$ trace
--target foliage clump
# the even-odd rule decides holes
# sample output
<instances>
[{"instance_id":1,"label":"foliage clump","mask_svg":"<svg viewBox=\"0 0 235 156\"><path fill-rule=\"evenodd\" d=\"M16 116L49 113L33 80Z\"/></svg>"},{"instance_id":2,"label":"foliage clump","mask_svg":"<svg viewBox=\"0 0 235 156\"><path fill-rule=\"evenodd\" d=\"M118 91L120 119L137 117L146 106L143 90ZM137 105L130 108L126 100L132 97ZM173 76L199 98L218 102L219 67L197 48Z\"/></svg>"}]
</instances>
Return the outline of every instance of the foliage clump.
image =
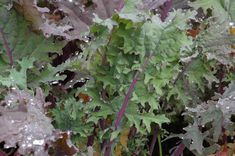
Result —
<instances>
[{"instance_id":1,"label":"foliage clump","mask_svg":"<svg viewBox=\"0 0 235 156\"><path fill-rule=\"evenodd\" d=\"M45 138L38 137L38 130L47 129L44 133L50 137L55 129L63 130L62 140L51 142L49 146L54 149L54 154L60 154L69 155L78 153L84 155L102 154L106 156L111 155L147 155L152 154L156 138L158 138L160 155L162 155L161 136L168 138L176 137L183 142L175 150L174 155L181 155L185 146L195 155L206 155L224 152L223 146L227 146L227 141L222 138L235 130L233 119L234 115L234 60L235 28L233 24L235 17L235 2L231 0L215 0L175 1L169 0L153 1L147 0L105 1L87 1L77 0L73 2L67 1L46 1L14 0L10 2L3 0L0 4L0 14L2 18L0 22L0 91L3 105L5 100L6 106L1 106L0 124L5 125L5 130L0 132L0 141L5 141L6 146L11 142L10 146L18 145L20 154L29 154L25 144L28 131L22 128L21 135L10 140L1 137L11 132L7 129L20 130L19 126L10 122L20 112L21 116L31 121L20 119L20 126L32 127L32 134L37 140L41 140L45 143L48 137L43 135ZM177 134L164 133L169 130L168 126L175 122L177 116L184 116L183 122L188 124ZM46 144L39 145L29 149L36 155L37 151L43 151ZM30 95L39 86L46 97ZM64 143L70 140L70 132L72 132L72 140L79 150L73 145ZM149 143L147 138L153 134L151 146L145 148ZM10 109L9 99L15 104ZM45 100L51 102L46 105L46 112L44 108ZM16 89L9 92L12 87Z\"/></svg>"}]
</instances>

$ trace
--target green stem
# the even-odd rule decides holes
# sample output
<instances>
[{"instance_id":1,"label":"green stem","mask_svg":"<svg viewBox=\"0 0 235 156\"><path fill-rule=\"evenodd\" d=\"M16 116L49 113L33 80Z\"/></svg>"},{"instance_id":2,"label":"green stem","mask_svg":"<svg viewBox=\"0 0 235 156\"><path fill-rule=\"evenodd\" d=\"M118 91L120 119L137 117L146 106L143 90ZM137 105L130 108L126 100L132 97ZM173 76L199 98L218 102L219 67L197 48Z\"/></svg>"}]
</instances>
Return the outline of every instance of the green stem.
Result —
<instances>
[{"instance_id":1,"label":"green stem","mask_svg":"<svg viewBox=\"0 0 235 156\"><path fill-rule=\"evenodd\" d=\"M159 152L159 156L163 156L162 151L161 138L160 134L159 133L158 138Z\"/></svg>"}]
</instances>

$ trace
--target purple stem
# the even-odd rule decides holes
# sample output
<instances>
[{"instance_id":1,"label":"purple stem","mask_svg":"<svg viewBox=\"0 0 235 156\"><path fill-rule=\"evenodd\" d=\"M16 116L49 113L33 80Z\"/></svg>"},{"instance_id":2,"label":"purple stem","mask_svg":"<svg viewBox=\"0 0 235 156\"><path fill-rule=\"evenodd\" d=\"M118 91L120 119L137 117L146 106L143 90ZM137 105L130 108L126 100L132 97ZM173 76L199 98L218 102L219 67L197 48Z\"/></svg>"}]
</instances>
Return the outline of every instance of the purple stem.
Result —
<instances>
[{"instance_id":1,"label":"purple stem","mask_svg":"<svg viewBox=\"0 0 235 156\"><path fill-rule=\"evenodd\" d=\"M135 75L133 80L125 97L125 99L121 107L120 111L119 111L116 119L114 125L114 126L116 130L119 126L122 118L123 117L129 102L129 99L132 93L137 82L139 76L139 72L137 72L136 75Z\"/></svg>"},{"instance_id":2,"label":"purple stem","mask_svg":"<svg viewBox=\"0 0 235 156\"><path fill-rule=\"evenodd\" d=\"M173 4L172 0L168 0L164 3L163 8L161 13L161 17L160 15L162 21L165 21L166 17L167 19L168 13L171 9Z\"/></svg>"},{"instance_id":3,"label":"purple stem","mask_svg":"<svg viewBox=\"0 0 235 156\"><path fill-rule=\"evenodd\" d=\"M0 156L7 156L7 154L1 150L0 151Z\"/></svg>"},{"instance_id":4,"label":"purple stem","mask_svg":"<svg viewBox=\"0 0 235 156\"><path fill-rule=\"evenodd\" d=\"M105 151L104 156L110 156L112 144L113 144L113 141L109 141L105 149Z\"/></svg>"},{"instance_id":5,"label":"purple stem","mask_svg":"<svg viewBox=\"0 0 235 156\"><path fill-rule=\"evenodd\" d=\"M145 69L147 65L149 60L152 56L152 52L150 55L146 58L141 70L141 71L136 73L131 83L127 93L125 97L125 99L117 116L115 120L114 125L115 129L117 129L119 127L121 120L123 117L125 113L127 107L129 103L129 99L133 91L135 86L137 83L139 76ZM161 20L164 21L168 15L168 13L170 10L172 6L172 0L168 0L168 1L164 3L163 12L162 10L161 16ZM104 156L109 156L110 154L113 141L109 141L105 150ZM120 11L121 9L124 5L124 0L121 0L119 5L118 10ZM153 147L155 145L154 143ZM156 144L156 141L155 142Z\"/></svg>"},{"instance_id":6,"label":"purple stem","mask_svg":"<svg viewBox=\"0 0 235 156\"><path fill-rule=\"evenodd\" d=\"M158 135L158 127L156 126L155 125L153 137L151 142L150 149L150 156L152 156L153 151L155 146Z\"/></svg>"},{"instance_id":7,"label":"purple stem","mask_svg":"<svg viewBox=\"0 0 235 156\"><path fill-rule=\"evenodd\" d=\"M172 156L180 156L183 152L185 148L185 145L181 142L179 146L177 147Z\"/></svg>"},{"instance_id":8,"label":"purple stem","mask_svg":"<svg viewBox=\"0 0 235 156\"><path fill-rule=\"evenodd\" d=\"M151 56L148 56L145 60L143 65L140 72L139 70L135 75L132 81L127 93L125 97L125 99L122 105L120 110L119 111L114 123L114 126L116 130L119 126L122 118L123 117L127 107L128 106L130 97L133 91L135 86L137 83L139 76L145 69L146 68L150 58L152 57L152 54L149 55Z\"/></svg>"},{"instance_id":9,"label":"purple stem","mask_svg":"<svg viewBox=\"0 0 235 156\"><path fill-rule=\"evenodd\" d=\"M125 3L124 0L120 0L117 10L117 11L121 11L121 10L124 6Z\"/></svg>"},{"instance_id":10,"label":"purple stem","mask_svg":"<svg viewBox=\"0 0 235 156\"><path fill-rule=\"evenodd\" d=\"M6 49L9 61L10 65L13 66L14 65L13 60L13 55L11 50L6 39L2 28L0 28L0 33L2 37L4 44L5 49Z\"/></svg>"},{"instance_id":11,"label":"purple stem","mask_svg":"<svg viewBox=\"0 0 235 156\"><path fill-rule=\"evenodd\" d=\"M128 90L127 95L126 93L125 99L122 105L120 110L119 111L114 123L115 130L116 128L117 130L119 126L122 118L123 118L124 115L127 107L128 106L130 97L133 91L135 86L137 83L139 76L145 69L146 68L150 58L152 57L152 53L151 52L150 56L148 56L145 60L143 65L140 72L139 70L135 75ZM109 141L105 150L104 156L109 156L110 154L113 141Z\"/></svg>"}]
</instances>

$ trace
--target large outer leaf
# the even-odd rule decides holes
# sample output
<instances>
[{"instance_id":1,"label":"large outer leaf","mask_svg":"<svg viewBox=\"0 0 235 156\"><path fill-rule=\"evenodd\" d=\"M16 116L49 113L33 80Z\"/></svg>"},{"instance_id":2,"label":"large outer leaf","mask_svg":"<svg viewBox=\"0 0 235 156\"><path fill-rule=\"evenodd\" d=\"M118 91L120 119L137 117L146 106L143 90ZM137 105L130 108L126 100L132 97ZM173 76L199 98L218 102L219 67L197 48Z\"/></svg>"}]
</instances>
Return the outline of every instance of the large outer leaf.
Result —
<instances>
[{"instance_id":1,"label":"large outer leaf","mask_svg":"<svg viewBox=\"0 0 235 156\"><path fill-rule=\"evenodd\" d=\"M230 19L231 17L234 22L235 15L234 12L235 4L234 0L196 0L196 1L189 4L191 6L197 9L200 8L202 8L204 11L205 13L208 8L212 9L212 15L218 19L218 21L222 22L228 20L230 15Z\"/></svg>"},{"instance_id":2,"label":"large outer leaf","mask_svg":"<svg viewBox=\"0 0 235 156\"><path fill-rule=\"evenodd\" d=\"M0 121L0 142L5 141L5 148L14 147L19 146L18 153L24 155L29 155L33 150L35 156L47 156L48 154L44 147L48 141L54 141L53 133L54 129L51 123L51 119L46 116L43 109L45 104L43 95L42 94L42 90L38 89L35 97L28 93L14 88L11 92L9 92L5 99L6 106L0 105L0 114L1 112Z\"/></svg>"},{"instance_id":3,"label":"large outer leaf","mask_svg":"<svg viewBox=\"0 0 235 156\"><path fill-rule=\"evenodd\" d=\"M169 18L166 19L166 22L162 22L157 15L150 17L145 15L151 19L147 21L138 19L136 17L124 16L123 11L120 16L114 16L112 19L118 26L113 27L111 31L100 26L94 25L93 30L97 30L93 33L98 36L96 39L90 43L95 47L92 52L89 48L89 57L83 57L79 63L82 68L87 70L95 79L95 88L103 88L107 91L109 96L105 102L107 102L106 106L111 106L115 109L110 115L118 112L123 101L130 82L131 82L136 71L141 70L141 65L149 54L153 52L153 57L149 60L149 64L147 70L148 74L144 81L144 75L140 77L138 84L135 86L135 90L125 114L129 124L135 125L139 132L145 134L151 131L150 129L151 123L156 123L160 124L169 120L164 116L154 115L153 110L158 108L158 102L160 97L164 92L163 88L167 86L175 76L179 69L178 63L180 55L181 49L186 49L193 43L186 35L185 30L188 26L186 21L195 17L196 12L192 11L186 11L178 10L170 13ZM101 114L104 118L107 116L108 108L103 106L104 101L97 102L91 101L87 106L99 106ZM106 56L107 62L102 62L102 56ZM93 98L94 94L87 93ZM93 122L97 121L97 117L96 119L92 119ZM103 40L107 38L110 39L109 41ZM143 112L138 111L143 108ZM129 12L125 12L126 16ZM110 77L106 75L114 75ZM115 95L118 91L119 95ZM91 90L89 87L87 91Z\"/></svg>"},{"instance_id":4,"label":"large outer leaf","mask_svg":"<svg viewBox=\"0 0 235 156\"><path fill-rule=\"evenodd\" d=\"M191 142L190 146L190 150L195 150L200 154L202 154L203 144L204 137L200 130L199 130L197 122L194 122L194 124L184 128L185 132L186 130L185 139L189 139Z\"/></svg>"},{"instance_id":5,"label":"large outer leaf","mask_svg":"<svg viewBox=\"0 0 235 156\"><path fill-rule=\"evenodd\" d=\"M203 48L204 55L206 55L208 60L216 60L223 64L227 65L228 64L233 65L235 62L232 56L230 55L233 50L231 44L232 46L235 42L235 36L231 34L228 34L227 30L229 29L229 22L219 23L220 22L209 21L209 25L210 25L204 32L198 35L199 43L202 43L198 46L202 46Z\"/></svg>"},{"instance_id":6,"label":"large outer leaf","mask_svg":"<svg viewBox=\"0 0 235 156\"><path fill-rule=\"evenodd\" d=\"M220 98L217 104L217 107L220 108L223 113L224 121L224 123L223 121L224 126L229 127L227 126L235 124L231 121L231 116L235 114L235 85L233 81L226 90L225 93L224 93L222 98Z\"/></svg>"},{"instance_id":7,"label":"large outer leaf","mask_svg":"<svg viewBox=\"0 0 235 156\"><path fill-rule=\"evenodd\" d=\"M84 5L82 1L80 0L79 0L77 5L75 5L72 3L68 1L58 1L56 4L59 8L60 9L67 14L68 18L72 25L73 29L71 36L74 36L74 39L80 36L89 30L89 26L93 23L92 19L94 18L94 14L96 14L102 19L110 18L115 9L117 9L117 8L119 4L119 0L111 0L113 1L107 0L92 0L92 4L90 6L86 7Z\"/></svg>"},{"instance_id":8,"label":"large outer leaf","mask_svg":"<svg viewBox=\"0 0 235 156\"><path fill-rule=\"evenodd\" d=\"M69 40L78 39L87 40L84 36L86 32L88 32L90 26L93 22L94 14L98 15L102 19L106 19L110 17L115 10L119 8L120 2L119 0L94 0L88 1L78 0L73 2L71 1L50 1L52 5L53 5L64 13L65 17L62 19L57 20L53 20L54 14L49 14L50 9L38 7L36 3L31 0L22 0L17 2L17 10L23 14L27 20L31 21L34 27L34 29L38 29L42 30L45 35L48 36L52 35L61 36ZM51 12L55 12L52 9Z\"/></svg>"},{"instance_id":9,"label":"large outer leaf","mask_svg":"<svg viewBox=\"0 0 235 156\"><path fill-rule=\"evenodd\" d=\"M4 33L9 44L9 45L13 52L13 56L14 60L22 58L26 56L28 57L30 56L41 60L48 61L49 59L47 53L50 52L56 52L60 51L63 46L62 42L59 43L55 42L51 39L47 39L42 36L44 35L33 33L35 32L30 31L28 23L22 18L24 17L19 16L14 9L8 10L4 6L8 3L4 3L0 2L0 16L1 18L0 23L0 27L3 28ZM1 36L0 38L0 49L4 49L3 52L4 52L0 57L6 61L7 59L5 50L3 46L3 41Z\"/></svg>"}]
</instances>

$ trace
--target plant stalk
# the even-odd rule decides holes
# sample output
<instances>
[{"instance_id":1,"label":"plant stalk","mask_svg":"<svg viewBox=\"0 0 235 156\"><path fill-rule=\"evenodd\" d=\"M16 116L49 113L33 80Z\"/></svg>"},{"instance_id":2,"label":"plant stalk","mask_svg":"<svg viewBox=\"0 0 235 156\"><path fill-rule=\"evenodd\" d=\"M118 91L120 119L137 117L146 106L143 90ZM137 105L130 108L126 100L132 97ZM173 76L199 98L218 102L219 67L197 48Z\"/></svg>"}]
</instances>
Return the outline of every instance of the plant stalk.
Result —
<instances>
[{"instance_id":1,"label":"plant stalk","mask_svg":"<svg viewBox=\"0 0 235 156\"><path fill-rule=\"evenodd\" d=\"M7 41L4 33L2 28L0 28L0 33L2 37L4 44L4 46L6 50L8 56L9 62L9 63L12 67L14 65L13 58L12 50L11 50Z\"/></svg>"},{"instance_id":2,"label":"plant stalk","mask_svg":"<svg viewBox=\"0 0 235 156\"><path fill-rule=\"evenodd\" d=\"M155 125L153 137L151 142L150 149L150 156L152 156L153 152L156 142L158 135L158 127L156 126Z\"/></svg>"},{"instance_id":3,"label":"plant stalk","mask_svg":"<svg viewBox=\"0 0 235 156\"><path fill-rule=\"evenodd\" d=\"M180 144L176 149L172 155L173 156L180 156L183 152L185 148L185 146L182 141Z\"/></svg>"},{"instance_id":4,"label":"plant stalk","mask_svg":"<svg viewBox=\"0 0 235 156\"><path fill-rule=\"evenodd\" d=\"M127 93L125 97L125 99L121 107L120 111L119 111L114 123L114 128L117 129L118 129L119 126L122 118L123 118L124 115L127 107L128 106L130 97L134 89L135 85L136 85L140 74L143 73L148 64L150 58L152 57L153 53L149 53L151 54L146 58L142 67L141 70L136 73L131 83ZM172 0L169 0L165 2L165 7L164 5L163 11L161 15L161 20L164 21L168 15L168 13L172 7ZM112 143L114 142L110 141L109 142L107 146L105 151L104 156L109 156L111 151ZM123 1L119 1L121 2L119 3L124 5L124 3L120 3ZM120 6L124 7L121 5L120 5ZM120 8L119 9L120 11Z\"/></svg>"},{"instance_id":5,"label":"plant stalk","mask_svg":"<svg viewBox=\"0 0 235 156\"><path fill-rule=\"evenodd\" d=\"M162 149L161 141L161 137L159 133L158 136L158 140L159 152L159 156L163 156Z\"/></svg>"}]
</instances>

